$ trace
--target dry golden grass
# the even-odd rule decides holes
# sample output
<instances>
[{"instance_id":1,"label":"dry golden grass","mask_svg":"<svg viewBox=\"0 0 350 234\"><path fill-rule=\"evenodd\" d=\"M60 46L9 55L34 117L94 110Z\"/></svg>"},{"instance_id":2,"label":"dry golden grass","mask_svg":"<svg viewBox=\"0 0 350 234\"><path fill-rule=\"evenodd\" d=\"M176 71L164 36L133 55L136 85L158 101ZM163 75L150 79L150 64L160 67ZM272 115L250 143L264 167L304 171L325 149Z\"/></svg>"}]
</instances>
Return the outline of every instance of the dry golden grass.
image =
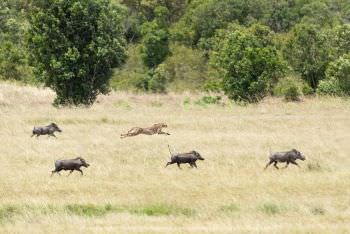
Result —
<instances>
[{"instance_id":1,"label":"dry golden grass","mask_svg":"<svg viewBox=\"0 0 350 234\"><path fill-rule=\"evenodd\" d=\"M117 93L99 98L99 103L90 108L69 108L55 109L51 105L54 96L52 92L29 87L21 87L8 84L0 84L0 199L0 233L74 233L78 232L91 233L348 233L350 229L350 101L333 98L317 98L307 99L300 103L288 103L275 99L267 99L258 105L242 106L233 105L205 107L193 104L183 106L184 99L197 100L200 96L184 94L180 95L170 94L166 96ZM264 172L269 150L287 150L294 147L304 153L308 160L300 163L301 169L291 165L287 170L276 170L272 167ZM174 165L164 168L169 158L167 143L180 152L196 149L207 160L198 162L198 169L190 169L186 164L181 171ZM84 170L85 177L76 172L66 178L67 172L49 178L56 159L83 156L92 166ZM172 136L142 136L120 139L119 135L134 126L147 126L158 122L167 122ZM54 121L64 130L56 139L42 136L38 139L30 137L33 125L45 125Z\"/></svg>"}]
</instances>

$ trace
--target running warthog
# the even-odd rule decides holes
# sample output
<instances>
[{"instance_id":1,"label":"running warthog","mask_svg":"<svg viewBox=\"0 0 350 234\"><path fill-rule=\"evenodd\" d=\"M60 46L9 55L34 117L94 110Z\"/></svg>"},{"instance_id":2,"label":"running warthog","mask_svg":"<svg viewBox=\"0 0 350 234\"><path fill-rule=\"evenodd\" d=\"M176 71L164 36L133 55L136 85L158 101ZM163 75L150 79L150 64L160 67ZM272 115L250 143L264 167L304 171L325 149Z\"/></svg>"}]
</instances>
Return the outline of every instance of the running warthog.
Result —
<instances>
[{"instance_id":1,"label":"running warthog","mask_svg":"<svg viewBox=\"0 0 350 234\"><path fill-rule=\"evenodd\" d=\"M61 160L57 160L55 163L55 170L52 171L51 176L55 173L61 174L59 172L62 170L70 170L70 172L68 175L68 176L75 170L82 172L81 173L81 175L83 175L83 171L79 168L83 166L87 168L87 167L91 166L83 159L84 158L78 157L74 159Z\"/></svg>"},{"instance_id":2,"label":"running warthog","mask_svg":"<svg viewBox=\"0 0 350 234\"><path fill-rule=\"evenodd\" d=\"M63 132L62 131L55 123L51 123L50 125L43 127L34 127L32 131L32 138L35 134L38 138L41 135L45 135L57 137L54 134L55 131L59 132Z\"/></svg>"},{"instance_id":3,"label":"running warthog","mask_svg":"<svg viewBox=\"0 0 350 234\"><path fill-rule=\"evenodd\" d=\"M280 152L270 153L270 157L269 160L270 160L265 167L265 169L270 165L273 163L275 168L278 169L277 164L279 162L286 162L285 168L291 163L298 166L299 168L299 166L295 161L298 159L303 160L304 162L305 158L300 152L295 149L292 149L292 150L285 152Z\"/></svg>"},{"instance_id":4,"label":"running warthog","mask_svg":"<svg viewBox=\"0 0 350 234\"><path fill-rule=\"evenodd\" d=\"M171 161L167 163L165 167L172 164L177 163L178 166L181 170L180 164L189 163L189 164L193 169L193 167L197 168L196 161L199 160L204 160L204 158L196 151L191 151L187 153L173 154L170 149L170 147L168 144L169 151L171 155Z\"/></svg>"}]
</instances>

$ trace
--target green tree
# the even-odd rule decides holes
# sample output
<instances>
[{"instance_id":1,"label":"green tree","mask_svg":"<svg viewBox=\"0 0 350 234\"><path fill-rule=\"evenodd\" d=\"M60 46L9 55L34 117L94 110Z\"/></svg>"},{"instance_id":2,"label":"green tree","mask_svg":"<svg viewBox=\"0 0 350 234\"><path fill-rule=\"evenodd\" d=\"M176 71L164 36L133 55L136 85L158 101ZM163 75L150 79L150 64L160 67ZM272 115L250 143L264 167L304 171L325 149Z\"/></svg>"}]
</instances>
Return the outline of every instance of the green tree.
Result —
<instances>
[{"instance_id":1,"label":"green tree","mask_svg":"<svg viewBox=\"0 0 350 234\"><path fill-rule=\"evenodd\" d=\"M142 29L141 31L142 35L141 48L141 56L144 63L147 67L153 69L163 62L165 58L169 55L170 51L169 46L169 34L167 29L160 26L156 21L151 21L153 22L148 22L142 25Z\"/></svg>"},{"instance_id":2,"label":"green tree","mask_svg":"<svg viewBox=\"0 0 350 234\"><path fill-rule=\"evenodd\" d=\"M229 30L225 38L216 45L216 51L212 56L212 61L215 67L219 69L220 73L223 78L223 90L229 98L238 101L253 102L257 102L266 95L268 91L272 91L272 87L285 72L285 65L278 54L277 50L272 41L272 33L267 27L259 25L255 25L247 29L238 27L234 30Z\"/></svg>"},{"instance_id":3,"label":"green tree","mask_svg":"<svg viewBox=\"0 0 350 234\"><path fill-rule=\"evenodd\" d=\"M331 30L331 34L333 37L333 44L332 42L333 49L335 53L334 57L338 57L348 53L350 53L350 24L345 24L336 27Z\"/></svg>"},{"instance_id":4,"label":"green tree","mask_svg":"<svg viewBox=\"0 0 350 234\"><path fill-rule=\"evenodd\" d=\"M330 63L327 69L326 74L326 80L334 80L337 85L338 85L339 89L341 92L341 94L349 96L350 94L350 54L347 54L343 56L333 62Z\"/></svg>"},{"instance_id":5,"label":"green tree","mask_svg":"<svg viewBox=\"0 0 350 234\"><path fill-rule=\"evenodd\" d=\"M330 62L331 58L330 38L325 31L322 31L318 26L310 24L298 24L293 30L293 34L287 41L283 51L284 56L289 62L295 71L300 73L302 78L315 90L320 80L322 80L325 76L325 71L329 62Z\"/></svg>"},{"instance_id":6,"label":"green tree","mask_svg":"<svg viewBox=\"0 0 350 234\"><path fill-rule=\"evenodd\" d=\"M29 21L31 25L29 32L28 43L36 77L48 87L52 88L57 94L54 104L59 105L72 104L77 105L79 104L90 105L94 102L98 94L105 94L109 92L109 82L112 72L112 68L120 66L125 61L125 42L122 25L121 8L115 7L110 5L109 0L88 0L84 1L74 0L37 0Z\"/></svg>"}]
</instances>

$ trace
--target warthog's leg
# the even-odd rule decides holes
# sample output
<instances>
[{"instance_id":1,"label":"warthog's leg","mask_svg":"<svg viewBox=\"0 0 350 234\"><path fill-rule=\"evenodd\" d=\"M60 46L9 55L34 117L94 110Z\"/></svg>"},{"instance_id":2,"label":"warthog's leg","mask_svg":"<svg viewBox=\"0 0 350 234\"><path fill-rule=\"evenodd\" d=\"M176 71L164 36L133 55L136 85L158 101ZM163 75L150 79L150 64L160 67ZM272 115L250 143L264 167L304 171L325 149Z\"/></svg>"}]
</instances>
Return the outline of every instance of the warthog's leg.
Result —
<instances>
[{"instance_id":1,"label":"warthog's leg","mask_svg":"<svg viewBox=\"0 0 350 234\"><path fill-rule=\"evenodd\" d=\"M172 164L176 162L167 162L166 166L164 167L168 167L167 166Z\"/></svg>"},{"instance_id":2,"label":"warthog's leg","mask_svg":"<svg viewBox=\"0 0 350 234\"><path fill-rule=\"evenodd\" d=\"M299 167L301 167L294 161L290 161L290 163L291 163Z\"/></svg>"},{"instance_id":3,"label":"warthog's leg","mask_svg":"<svg viewBox=\"0 0 350 234\"><path fill-rule=\"evenodd\" d=\"M51 176L55 173L59 174L61 177L61 174L59 172L63 169L56 169L51 172Z\"/></svg>"},{"instance_id":4,"label":"warthog's leg","mask_svg":"<svg viewBox=\"0 0 350 234\"><path fill-rule=\"evenodd\" d=\"M53 136L53 137L57 138L55 134L53 133L49 133L49 136Z\"/></svg>"},{"instance_id":5,"label":"warthog's leg","mask_svg":"<svg viewBox=\"0 0 350 234\"><path fill-rule=\"evenodd\" d=\"M265 169L275 161L271 160L267 163L267 164L264 169Z\"/></svg>"},{"instance_id":6,"label":"warthog's leg","mask_svg":"<svg viewBox=\"0 0 350 234\"><path fill-rule=\"evenodd\" d=\"M179 169L183 169L180 167L180 164L181 163L177 162L177 165Z\"/></svg>"},{"instance_id":7,"label":"warthog's leg","mask_svg":"<svg viewBox=\"0 0 350 234\"><path fill-rule=\"evenodd\" d=\"M287 161L285 167L283 168L287 168L289 164L289 161Z\"/></svg>"},{"instance_id":8,"label":"warthog's leg","mask_svg":"<svg viewBox=\"0 0 350 234\"><path fill-rule=\"evenodd\" d=\"M79 168L76 168L78 169L74 169L81 172L81 175L83 175L83 171Z\"/></svg>"},{"instance_id":9,"label":"warthog's leg","mask_svg":"<svg viewBox=\"0 0 350 234\"><path fill-rule=\"evenodd\" d=\"M279 169L277 165L277 161L274 162L274 167L277 169Z\"/></svg>"},{"instance_id":10,"label":"warthog's leg","mask_svg":"<svg viewBox=\"0 0 350 234\"><path fill-rule=\"evenodd\" d=\"M197 167L196 162L193 162L192 164L196 169Z\"/></svg>"},{"instance_id":11,"label":"warthog's leg","mask_svg":"<svg viewBox=\"0 0 350 234\"><path fill-rule=\"evenodd\" d=\"M68 177L74 170L70 170L69 174L66 176Z\"/></svg>"}]
</instances>

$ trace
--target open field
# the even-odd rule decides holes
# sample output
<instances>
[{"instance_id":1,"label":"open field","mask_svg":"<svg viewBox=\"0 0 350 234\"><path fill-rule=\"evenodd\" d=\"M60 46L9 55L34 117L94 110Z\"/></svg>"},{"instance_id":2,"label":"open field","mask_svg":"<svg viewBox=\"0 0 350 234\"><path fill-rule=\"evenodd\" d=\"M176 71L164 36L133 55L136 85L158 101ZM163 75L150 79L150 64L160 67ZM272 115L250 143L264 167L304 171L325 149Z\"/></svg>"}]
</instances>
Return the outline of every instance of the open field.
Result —
<instances>
[{"instance_id":1,"label":"open field","mask_svg":"<svg viewBox=\"0 0 350 234\"><path fill-rule=\"evenodd\" d=\"M170 94L166 96L149 95L113 94L99 98L99 103L90 108L69 108L55 109L51 105L54 96L51 91L5 84L0 84L0 198L0 233L167 233L350 233L350 101L335 98L307 99L300 103L286 103L277 99L267 99L259 104L245 107L236 105L198 105L193 103L201 96ZM272 166L264 172L263 168L267 162L269 148L276 151L295 148L303 152L308 160L300 163L301 169L291 164L288 169L275 170ZM190 169L186 164L181 171L174 165L164 168L169 158L167 144L171 144L179 153L195 149L201 153L206 160L197 162L198 169ZM92 166L83 169L83 178L77 171L67 178L67 172L50 177L56 159L77 157L82 155ZM157 122L167 122L171 136L139 136L120 140L119 135L134 126L148 126ZM30 138L33 125L45 125L56 121L63 131L56 139L43 136Z\"/></svg>"}]
</instances>

